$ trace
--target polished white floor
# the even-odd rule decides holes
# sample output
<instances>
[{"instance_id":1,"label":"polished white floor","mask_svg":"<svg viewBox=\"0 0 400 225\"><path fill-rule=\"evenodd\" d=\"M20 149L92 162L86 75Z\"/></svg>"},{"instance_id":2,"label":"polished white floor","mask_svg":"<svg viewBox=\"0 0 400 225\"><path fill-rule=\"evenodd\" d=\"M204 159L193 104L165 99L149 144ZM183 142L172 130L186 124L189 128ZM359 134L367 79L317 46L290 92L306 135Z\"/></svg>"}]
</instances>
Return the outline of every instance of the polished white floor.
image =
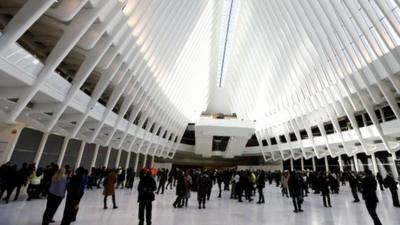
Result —
<instances>
[{"instance_id":1,"label":"polished white floor","mask_svg":"<svg viewBox=\"0 0 400 225\"><path fill-rule=\"evenodd\" d=\"M157 195L153 207L153 225L188 225L195 224L220 225L224 224L235 225L256 225L260 224L283 225L301 224L308 225L366 225L373 224L368 214L363 201L359 203L353 203L348 187L342 187L340 195L332 195L333 208L323 208L321 195L310 194L305 200L303 213L293 213L291 199L281 197L280 190L273 185L268 185L265 192L266 204L262 205L246 202L240 203L229 198L229 193L224 191L222 199L216 198L217 194L215 187L211 199L206 205L206 209L198 210L196 199L196 193L192 193L188 208L176 209L172 207L172 203L175 198L175 192L170 190L163 195ZM87 191L81 202L78 217L75 225L107 225L111 224L126 225L137 224L137 191L117 190L117 203L119 208L115 210L111 209L103 210L101 190ZM0 225L29 225L40 224L46 200L33 200L29 202L21 200L20 201L0 204ZM384 225L400 224L400 208L393 208L389 191L379 193L380 202L377 211ZM60 224L64 203L63 201L55 217L56 224Z\"/></svg>"}]
</instances>

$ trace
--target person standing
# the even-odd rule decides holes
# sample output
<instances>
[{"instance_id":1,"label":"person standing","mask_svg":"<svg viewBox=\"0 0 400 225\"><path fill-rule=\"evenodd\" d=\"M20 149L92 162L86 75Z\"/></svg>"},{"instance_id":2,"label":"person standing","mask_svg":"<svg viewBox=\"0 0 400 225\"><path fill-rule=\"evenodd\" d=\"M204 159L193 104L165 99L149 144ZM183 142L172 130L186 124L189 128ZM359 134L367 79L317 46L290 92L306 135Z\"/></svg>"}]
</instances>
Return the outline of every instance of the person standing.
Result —
<instances>
[{"instance_id":1,"label":"person standing","mask_svg":"<svg viewBox=\"0 0 400 225\"><path fill-rule=\"evenodd\" d=\"M16 195L15 193L14 201L16 201L18 199L20 192L22 186L26 186L29 175L28 163L23 163L22 168L18 171L17 178Z\"/></svg>"},{"instance_id":2,"label":"person standing","mask_svg":"<svg viewBox=\"0 0 400 225\"><path fill-rule=\"evenodd\" d=\"M105 180L104 181L104 189L103 193L104 197L104 209L107 209L107 198L108 196L112 196L113 209L117 209L115 198L115 192L117 181L117 172L116 174L115 170L111 170L106 176Z\"/></svg>"},{"instance_id":3,"label":"person standing","mask_svg":"<svg viewBox=\"0 0 400 225\"><path fill-rule=\"evenodd\" d=\"M172 185L173 179L174 173L173 175L173 171L172 168L170 172L169 170L167 183L166 188L167 190L169 185L170 186L170 190L172 190ZM167 171L168 173L168 170Z\"/></svg>"},{"instance_id":4,"label":"person standing","mask_svg":"<svg viewBox=\"0 0 400 225\"><path fill-rule=\"evenodd\" d=\"M79 208L80 199L82 198L83 194L83 193L81 189L84 182L84 176L85 170L82 168L84 167L80 167L75 171L75 175L71 176L71 177L67 186L67 193L63 217L61 223L61 225L68 225L76 219L76 213Z\"/></svg>"},{"instance_id":5,"label":"person standing","mask_svg":"<svg viewBox=\"0 0 400 225\"><path fill-rule=\"evenodd\" d=\"M3 190L6 190L6 197L2 199L7 203L5 204L7 204L13 191L16 187L18 182L18 173L16 164L9 166L9 168L6 175L7 178L4 180L5 184L4 185L5 189L3 189L0 195L0 199L2 195L3 194Z\"/></svg>"},{"instance_id":6,"label":"person standing","mask_svg":"<svg viewBox=\"0 0 400 225\"><path fill-rule=\"evenodd\" d=\"M299 212L303 212L303 210L301 208L302 201L301 198L301 193L302 193L301 189L302 185L301 178L293 171L292 171L289 176L288 182L289 192L289 193L292 198L293 205L295 210L294 211L295 213Z\"/></svg>"},{"instance_id":7,"label":"person standing","mask_svg":"<svg viewBox=\"0 0 400 225\"><path fill-rule=\"evenodd\" d=\"M43 178L43 170L42 168L38 168L35 172L34 170L33 172L29 177L29 184L27 189L28 197L27 201L29 201L33 198L39 198L39 197L41 190L41 181Z\"/></svg>"},{"instance_id":8,"label":"person standing","mask_svg":"<svg viewBox=\"0 0 400 225\"><path fill-rule=\"evenodd\" d=\"M63 198L64 198L67 184L67 179L65 175L65 168L61 168L57 170L57 171L52 177L51 181L51 185L48 192L46 208L44 212L43 217L42 225L47 225L50 223L54 222L53 218Z\"/></svg>"},{"instance_id":9,"label":"person standing","mask_svg":"<svg viewBox=\"0 0 400 225\"><path fill-rule=\"evenodd\" d=\"M356 203L360 201L358 195L358 180L355 173L353 172L352 172L349 177L349 185L351 189L352 194L354 199L353 202Z\"/></svg>"},{"instance_id":10,"label":"person standing","mask_svg":"<svg viewBox=\"0 0 400 225\"><path fill-rule=\"evenodd\" d=\"M331 207L330 192L329 187L330 179L329 181L329 176L326 176L325 172L321 172L320 181L320 188L323 199L324 208L325 207Z\"/></svg>"},{"instance_id":11,"label":"person standing","mask_svg":"<svg viewBox=\"0 0 400 225\"><path fill-rule=\"evenodd\" d=\"M398 200L397 185L398 184L395 180L391 175L392 174L387 174L387 175L383 181L383 185L390 190L392 197L393 206L398 207L400 207L399 198Z\"/></svg>"},{"instance_id":12,"label":"person standing","mask_svg":"<svg viewBox=\"0 0 400 225\"><path fill-rule=\"evenodd\" d=\"M138 186L138 192L139 214L139 225L143 225L144 223L144 215L146 211L146 221L147 225L151 225L152 215L152 203L155 199L154 191L156 190L156 183L154 179L151 175L151 171L147 171L143 176L141 176Z\"/></svg>"},{"instance_id":13,"label":"person standing","mask_svg":"<svg viewBox=\"0 0 400 225\"><path fill-rule=\"evenodd\" d=\"M183 200L182 206L183 204L186 208L188 205L188 201L190 197L190 188L192 184L192 178L189 173L189 171L186 171L184 177L184 191Z\"/></svg>"},{"instance_id":14,"label":"person standing","mask_svg":"<svg viewBox=\"0 0 400 225\"><path fill-rule=\"evenodd\" d=\"M263 190L265 187L265 172L262 170L261 170L258 175L257 180L257 187L259 195L259 199L257 203L258 204L265 203L264 194L263 195Z\"/></svg>"},{"instance_id":15,"label":"person standing","mask_svg":"<svg viewBox=\"0 0 400 225\"><path fill-rule=\"evenodd\" d=\"M288 191L288 184L289 176L287 171L285 171L281 177L281 185L282 191L281 189L282 194L282 197L287 196L285 197L289 198Z\"/></svg>"},{"instance_id":16,"label":"person standing","mask_svg":"<svg viewBox=\"0 0 400 225\"><path fill-rule=\"evenodd\" d=\"M126 174L127 172L127 177L126 188L131 189L133 188L134 178L135 180L135 174L134 170L130 167L129 169L128 167Z\"/></svg>"},{"instance_id":17,"label":"person standing","mask_svg":"<svg viewBox=\"0 0 400 225\"><path fill-rule=\"evenodd\" d=\"M197 195L198 203L199 204L198 207L200 210L201 208L205 209L206 196L208 191L209 186L209 182L211 182L209 179L208 175L204 172L199 176Z\"/></svg>"},{"instance_id":18,"label":"person standing","mask_svg":"<svg viewBox=\"0 0 400 225\"><path fill-rule=\"evenodd\" d=\"M232 199L236 199L238 195L238 188L237 190L238 186L237 185L239 182L240 177L237 171L235 171L232 176L231 179L231 193L230 198Z\"/></svg>"},{"instance_id":19,"label":"person standing","mask_svg":"<svg viewBox=\"0 0 400 225\"><path fill-rule=\"evenodd\" d=\"M218 187L219 195L218 193L218 198L221 198L222 190L223 175L222 171L217 171L216 174L216 178ZM228 185L225 185L225 189L226 187Z\"/></svg>"},{"instance_id":20,"label":"person standing","mask_svg":"<svg viewBox=\"0 0 400 225\"><path fill-rule=\"evenodd\" d=\"M376 193L376 191L377 183L370 170L366 170L365 172L365 176L362 180L362 194L363 198L365 201L366 207L370 215L374 222L374 225L382 225L382 224L376 212L377 202L378 204L378 199Z\"/></svg>"}]
</instances>

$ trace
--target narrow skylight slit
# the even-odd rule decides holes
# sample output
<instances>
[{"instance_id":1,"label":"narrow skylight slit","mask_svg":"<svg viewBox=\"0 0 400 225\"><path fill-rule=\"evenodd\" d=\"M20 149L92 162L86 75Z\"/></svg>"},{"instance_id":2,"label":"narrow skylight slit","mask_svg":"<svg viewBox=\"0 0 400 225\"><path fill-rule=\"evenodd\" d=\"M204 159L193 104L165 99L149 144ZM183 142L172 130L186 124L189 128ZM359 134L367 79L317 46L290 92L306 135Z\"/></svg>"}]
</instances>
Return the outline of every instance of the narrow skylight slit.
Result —
<instances>
[{"instance_id":1,"label":"narrow skylight slit","mask_svg":"<svg viewBox=\"0 0 400 225\"><path fill-rule=\"evenodd\" d=\"M221 24L221 29L219 49L218 70L218 78L217 83L218 87L222 87L224 83L226 68L225 68L228 63L230 51L233 39L234 30L236 26L236 23L239 12L239 0L225 0L223 8L223 16Z\"/></svg>"}]
</instances>

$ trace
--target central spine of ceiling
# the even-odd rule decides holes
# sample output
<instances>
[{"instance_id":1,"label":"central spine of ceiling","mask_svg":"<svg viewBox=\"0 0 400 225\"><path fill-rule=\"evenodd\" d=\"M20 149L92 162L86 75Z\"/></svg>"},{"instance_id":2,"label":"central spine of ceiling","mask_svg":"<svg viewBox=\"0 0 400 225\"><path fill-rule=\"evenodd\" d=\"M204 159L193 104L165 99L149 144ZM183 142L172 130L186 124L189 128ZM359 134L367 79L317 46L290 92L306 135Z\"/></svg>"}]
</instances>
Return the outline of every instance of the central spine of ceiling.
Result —
<instances>
[{"instance_id":1,"label":"central spine of ceiling","mask_svg":"<svg viewBox=\"0 0 400 225\"><path fill-rule=\"evenodd\" d=\"M235 0L231 0L231 3L229 9L229 13L225 36L224 45L222 56L222 64L220 70L218 85L220 87L222 87L222 82L224 70L225 62L226 50L228 37L230 25L232 12L232 8L234 1Z\"/></svg>"}]
</instances>

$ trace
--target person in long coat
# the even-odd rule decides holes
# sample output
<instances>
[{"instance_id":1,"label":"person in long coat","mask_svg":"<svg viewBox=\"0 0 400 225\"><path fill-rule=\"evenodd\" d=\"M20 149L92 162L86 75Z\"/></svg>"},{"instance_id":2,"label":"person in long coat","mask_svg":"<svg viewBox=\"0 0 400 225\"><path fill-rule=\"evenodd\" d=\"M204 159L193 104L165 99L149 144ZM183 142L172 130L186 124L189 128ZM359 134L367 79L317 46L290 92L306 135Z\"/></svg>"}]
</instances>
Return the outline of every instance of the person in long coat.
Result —
<instances>
[{"instance_id":1,"label":"person in long coat","mask_svg":"<svg viewBox=\"0 0 400 225\"><path fill-rule=\"evenodd\" d=\"M259 195L259 199L257 203L260 204L265 202L263 191L263 190L265 187L265 172L262 170L261 170L258 175L257 180L257 187Z\"/></svg>"},{"instance_id":2,"label":"person in long coat","mask_svg":"<svg viewBox=\"0 0 400 225\"><path fill-rule=\"evenodd\" d=\"M290 174L288 182L289 192L289 193L292 198L294 209L295 209L294 212L303 212L302 208L301 210L302 198L302 189L301 191L302 184L301 179L299 176L299 175L292 171Z\"/></svg>"},{"instance_id":3,"label":"person in long coat","mask_svg":"<svg viewBox=\"0 0 400 225\"><path fill-rule=\"evenodd\" d=\"M204 208L205 208L206 196L208 191L210 180L207 174L208 173L203 172L199 177L197 193L197 197L199 205L198 207L199 209Z\"/></svg>"},{"instance_id":4,"label":"person in long coat","mask_svg":"<svg viewBox=\"0 0 400 225\"><path fill-rule=\"evenodd\" d=\"M321 172L321 175L319 180L321 192L323 199L324 208L325 207L331 207L330 192L329 187L330 179L329 181L329 176L326 176L325 172Z\"/></svg>"},{"instance_id":5,"label":"person in long coat","mask_svg":"<svg viewBox=\"0 0 400 225\"><path fill-rule=\"evenodd\" d=\"M156 190L156 183L154 179L151 175L151 172L149 171L146 172L142 171L142 175L139 182L137 189L138 189L138 193L139 213L139 225L143 225L144 223L144 215L146 212L146 221L147 225L151 225L152 213L152 203L155 199L154 191Z\"/></svg>"},{"instance_id":6,"label":"person in long coat","mask_svg":"<svg viewBox=\"0 0 400 225\"><path fill-rule=\"evenodd\" d=\"M113 170L111 170L106 176L105 180L104 181L104 189L103 193L104 197L104 209L107 209L107 197L112 195L113 209L117 209L118 207L116 206L115 197L115 193L116 185L118 181L117 177L117 173Z\"/></svg>"},{"instance_id":7,"label":"person in long coat","mask_svg":"<svg viewBox=\"0 0 400 225\"><path fill-rule=\"evenodd\" d=\"M400 205L397 190L398 190L397 185L398 184L395 180L391 175L392 174L387 174L386 178L383 181L384 186L390 190L392 197L393 206L398 207L400 207Z\"/></svg>"},{"instance_id":8,"label":"person in long coat","mask_svg":"<svg viewBox=\"0 0 400 225\"><path fill-rule=\"evenodd\" d=\"M371 171L370 170L366 170L365 172L365 176L362 180L362 196L365 201L366 207L370 215L374 222L374 225L382 225L382 224L376 212L376 211L378 200L376 193L377 186L377 182L373 176Z\"/></svg>"},{"instance_id":9,"label":"person in long coat","mask_svg":"<svg viewBox=\"0 0 400 225\"><path fill-rule=\"evenodd\" d=\"M355 173L356 172L351 172L353 173L350 173L349 179L349 183L350 187L354 200L353 202L355 203L360 202L358 195L359 184L358 183L358 179Z\"/></svg>"},{"instance_id":10,"label":"person in long coat","mask_svg":"<svg viewBox=\"0 0 400 225\"><path fill-rule=\"evenodd\" d=\"M181 208L182 206L182 201L184 197L185 191L184 177L182 171L177 171L176 178L177 182L176 187L176 193L177 197L173 204L173 207L176 208L176 207Z\"/></svg>"},{"instance_id":11,"label":"person in long coat","mask_svg":"<svg viewBox=\"0 0 400 225\"><path fill-rule=\"evenodd\" d=\"M71 177L67 186L67 194L65 204L63 217L61 223L61 225L68 225L72 223L75 219L74 217L76 216L76 211L79 207L80 199L82 198L83 194L81 187L84 180L83 181L85 170L81 167L75 171L75 175Z\"/></svg>"}]
</instances>

